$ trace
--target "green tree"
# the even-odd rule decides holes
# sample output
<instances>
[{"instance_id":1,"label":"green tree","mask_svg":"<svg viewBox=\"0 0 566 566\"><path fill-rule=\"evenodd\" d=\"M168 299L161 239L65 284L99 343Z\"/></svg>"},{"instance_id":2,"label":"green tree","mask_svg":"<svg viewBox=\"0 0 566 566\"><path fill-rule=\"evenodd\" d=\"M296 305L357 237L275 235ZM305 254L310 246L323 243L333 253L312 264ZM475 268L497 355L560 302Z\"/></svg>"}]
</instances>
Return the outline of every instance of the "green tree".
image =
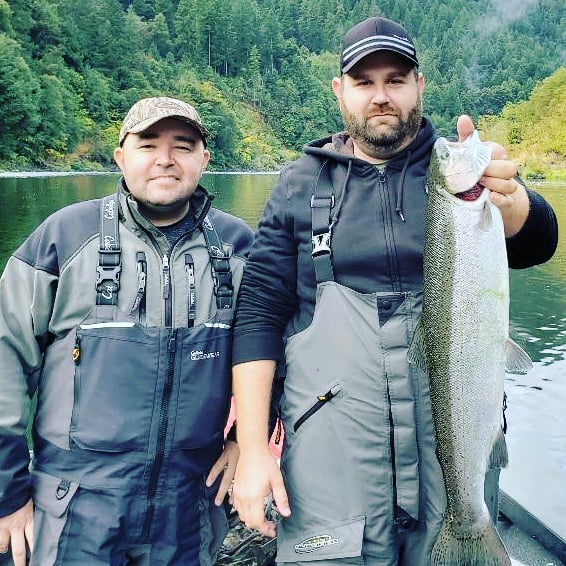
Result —
<instances>
[{"instance_id":1,"label":"green tree","mask_svg":"<svg viewBox=\"0 0 566 566\"><path fill-rule=\"evenodd\" d=\"M9 4L6 0L0 0L0 33L4 33L8 36L13 36L13 30L11 22L12 15L12 11Z\"/></svg>"},{"instance_id":2,"label":"green tree","mask_svg":"<svg viewBox=\"0 0 566 566\"><path fill-rule=\"evenodd\" d=\"M0 106L2 110L0 114L0 160L12 159L17 155L25 154L26 141L30 139L34 133L39 120L38 104L39 100L39 85L30 68L23 57L22 49L18 42L0 32Z\"/></svg>"}]
</instances>

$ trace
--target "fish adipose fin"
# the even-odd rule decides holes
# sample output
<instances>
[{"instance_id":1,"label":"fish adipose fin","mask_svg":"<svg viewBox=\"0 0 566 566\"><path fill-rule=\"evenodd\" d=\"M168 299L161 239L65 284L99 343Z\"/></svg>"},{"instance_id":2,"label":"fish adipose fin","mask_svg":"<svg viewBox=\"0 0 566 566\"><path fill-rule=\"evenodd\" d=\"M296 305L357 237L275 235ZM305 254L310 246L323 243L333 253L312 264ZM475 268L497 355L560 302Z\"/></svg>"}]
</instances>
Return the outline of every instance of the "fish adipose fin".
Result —
<instances>
[{"instance_id":1,"label":"fish adipose fin","mask_svg":"<svg viewBox=\"0 0 566 566\"><path fill-rule=\"evenodd\" d=\"M505 347L505 351L506 363L505 368L508 373L523 374L527 373L533 366L532 361L527 353L516 343L510 338L508 338Z\"/></svg>"},{"instance_id":2,"label":"fish adipose fin","mask_svg":"<svg viewBox=\"0 0 566 566\"><path fill-rule=\"evenodd\" d=\"M511 566L511 561L506 549L493 523L489 521L484 529L475 536L458 537L452 527L452 523L449 518L445 518L443 525L433 548L431 556L433 566Z\"/></svg>"},{"instance_id":3,"label":"fish adipose fin","mask_svg":"<svg viewBox=\"0 0 566 566\"><path fill-rule=\"evenodd\" d=\"M504 435L503 430L499 429L494 442L490 456L488 464L488 469L498 469L506 467L508 463L508 452Z\"/></svg>"}]
</instances>

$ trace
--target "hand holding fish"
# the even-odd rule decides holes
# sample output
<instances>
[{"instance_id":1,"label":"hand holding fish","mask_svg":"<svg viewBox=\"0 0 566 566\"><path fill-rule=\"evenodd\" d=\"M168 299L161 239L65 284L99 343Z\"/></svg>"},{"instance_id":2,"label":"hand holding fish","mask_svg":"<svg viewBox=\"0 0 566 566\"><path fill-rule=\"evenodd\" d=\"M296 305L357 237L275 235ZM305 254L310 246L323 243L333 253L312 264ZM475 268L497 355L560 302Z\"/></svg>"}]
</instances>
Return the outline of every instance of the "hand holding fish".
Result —
<instances>
[{"instance_id":1,"label":"hand holding fish","mask_svg":"<svg viewBox=\"0 0 566 566\"><path fill-rule=\"evenodd\" d=\"M508 159L504 147L494 142L483 142L492 149L492 158L480 180L481 184L491 190L490 199L501 211L504 226L505 236L508 238L515 235L523 226L529 213L529 199L525 188L517 179L517 165ZM461 142L474 132L474 125L470 117L466 115L458 117L457 128L459 142Z\"/></svg>"}]
</instances>

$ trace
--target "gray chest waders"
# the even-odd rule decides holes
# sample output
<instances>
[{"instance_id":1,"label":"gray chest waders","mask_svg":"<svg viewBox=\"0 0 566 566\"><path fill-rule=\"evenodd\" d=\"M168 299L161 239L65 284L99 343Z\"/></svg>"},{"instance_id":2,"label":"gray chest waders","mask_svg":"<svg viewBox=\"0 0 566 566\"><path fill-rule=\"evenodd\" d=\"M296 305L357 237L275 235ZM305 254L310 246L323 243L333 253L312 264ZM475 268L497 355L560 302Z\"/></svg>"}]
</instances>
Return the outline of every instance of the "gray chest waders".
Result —
<instances>
[{"instance_id":1,"label":"gray chest waders","mask_svg":"<svg viewBox=\"0 0 566 566\"><path fill-rule=\"evenodd\" d=\"M419 458L417 445L415 396L406 355L418 311L418 299L406 293L358 293L334 281L331 240L334 221L331 214L335 198L326 163L316 181L311 201L312 217L312 255L317 281L316 308L311 326L287 339L286 350L287 369L281 411L286 437L281 464L292 510L291 518L282 520L278 527L278 563L327 563L377 565L398 564L397 533L416 529L419 519Z\"/></svg>"},{"instance_id":2,"label":"gray chest waders","mask_svg":"<svg viewBox=\"0 0 566 566\"><path fill-rule=\"evenodd\" d=\"M138 292L129 313L118 308L121 262L117 195L104 198L101 204L99 261L96 270L96 305L82 323L48 350L38 393L36 490L35 497L44 508L60 517L56 530L65 528L71 540L76 529L86 528L74 517L99 517L102 522L108 520L108 532L92 533L93 544L112 550L104 537L115 538L121 548L158 541L164 555L151 554L157 564L208 564L209 549L221 544L225 527L225 514L221 520L218 508L204 512L209 503L204 494L203 477L220 454L231 394L231 363L233 291L229 261L212 222L205 216L202 226L210 260L217 306L217 316L202 324L194 325L196 309L192 256L185 254L187 281L174 283L188 288L188 319L186 327L146 327L142 323L145 301L146 256L142 251L137 253ZM71 502L79 486L106 494L108 508L82 508L88 500L86 494ZM71 561L85 550L68 544L58 550ZM111 554L107 561L100 555L101 564L114 563ZM78 544L85 546L88 542L79 535ZM106 499L100 495L95 504L102 505ZM165 559L169 550L176 561ZM202 532L207 532L208 540L203 542ZM42 560L49 563L47 549ZM71 521L65 521L68 508Z\"/></svg>"}]
</instances>

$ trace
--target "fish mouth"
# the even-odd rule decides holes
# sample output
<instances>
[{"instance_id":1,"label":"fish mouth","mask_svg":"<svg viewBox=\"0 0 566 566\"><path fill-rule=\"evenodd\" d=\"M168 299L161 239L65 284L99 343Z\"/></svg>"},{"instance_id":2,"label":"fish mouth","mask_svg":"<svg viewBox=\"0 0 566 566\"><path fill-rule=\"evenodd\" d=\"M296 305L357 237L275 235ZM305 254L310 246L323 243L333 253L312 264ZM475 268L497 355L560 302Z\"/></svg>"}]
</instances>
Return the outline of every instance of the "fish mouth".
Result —
<instances>
[{"instance_id":1,"label":"fish mouth","mask_svg":"<svg viewBox=\"0 0 566 566\"><path fill-rule=\"evenodd\" d=\"M472 188L462 192L455 194L456 197L462 200L467 201L473 201L478 199L482 193L485 187L479 183L476 183Z\"/></svg>"}]
</instances>

